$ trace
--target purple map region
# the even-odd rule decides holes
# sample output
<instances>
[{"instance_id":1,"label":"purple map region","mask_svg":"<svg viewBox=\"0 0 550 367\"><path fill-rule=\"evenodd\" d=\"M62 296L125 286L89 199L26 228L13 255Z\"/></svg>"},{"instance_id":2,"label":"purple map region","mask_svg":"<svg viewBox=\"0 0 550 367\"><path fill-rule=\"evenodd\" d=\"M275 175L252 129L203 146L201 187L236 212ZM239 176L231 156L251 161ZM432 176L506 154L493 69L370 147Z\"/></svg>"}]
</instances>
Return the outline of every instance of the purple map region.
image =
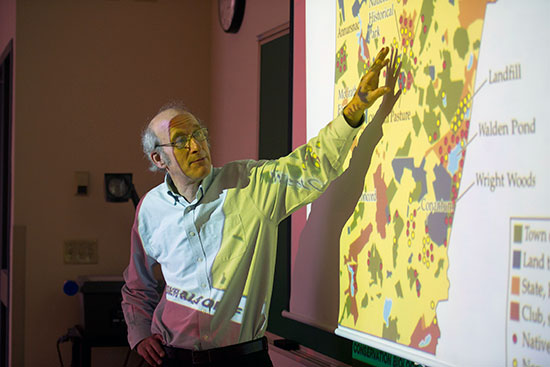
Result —
<instances>
[{"instance_id":1,"label":"purple map region","mask_svg":"<svg viewBox=\"0 0 550 367\"><path fill-rule=\"evenodd\" d=\"M451 192L452 179L447 170L440 164L440 165L435 166L434 170L434 174L436 178L433 184L434 191L436 200L449 200Z\"/></svg>"},{"instance_id":2,"label":"purple map region","mask_svg":"<svg viewBox=\"0 0 550 367\"><path fill-rule=\"evenodd\" d=\"M427 192L426 177L426 172L424 168L425 164L425 157L422 161L419 167L415 167L413 158L395 158L392 162L392 167L394 171L395 177L399 183L401 183L401 179L404 169L406 168L411 170L413 178L421 185L419 195L414 199L420 201Z\"/></svg>"}]
</instances>

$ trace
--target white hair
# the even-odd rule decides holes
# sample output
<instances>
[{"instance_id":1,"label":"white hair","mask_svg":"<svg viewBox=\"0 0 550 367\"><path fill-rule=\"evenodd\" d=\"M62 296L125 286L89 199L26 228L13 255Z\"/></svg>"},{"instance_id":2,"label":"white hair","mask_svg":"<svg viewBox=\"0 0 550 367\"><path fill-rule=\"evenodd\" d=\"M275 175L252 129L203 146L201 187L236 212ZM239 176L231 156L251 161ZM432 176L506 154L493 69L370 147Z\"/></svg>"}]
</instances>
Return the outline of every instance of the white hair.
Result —
<instances>
[{"instance_id":1,"label":"white hair","mask_svg":"<svg viewBox=\"0 0 550 367\"><path fill-rule=\"evenodd\" d=\"M149 123L143 131L141 137L143 151L150 164L149 170L154 172L159 171L165 171L157 167L151 157L153 152L157 152L166 164L170 164L170 158L160 146L161 143L158 137L151 127L151 123ZM188 113L192 115L181 101L174 100L167 103L160 108L156 116L165 111L172 109L180 113ZM201 128L205 127L201 121L195 117Z\"/></svg>"}]
</instances>

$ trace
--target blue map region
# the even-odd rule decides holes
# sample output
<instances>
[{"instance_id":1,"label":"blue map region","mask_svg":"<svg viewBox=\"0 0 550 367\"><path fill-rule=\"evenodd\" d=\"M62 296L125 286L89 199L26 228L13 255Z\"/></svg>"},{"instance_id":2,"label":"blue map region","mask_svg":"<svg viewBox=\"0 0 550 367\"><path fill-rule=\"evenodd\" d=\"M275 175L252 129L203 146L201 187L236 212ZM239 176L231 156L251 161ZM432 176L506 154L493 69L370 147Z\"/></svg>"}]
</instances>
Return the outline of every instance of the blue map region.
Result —
<instances>
[{"instance_id":1,"label":"blue map region","mask_svg":"<svg viewBox=\"0 0 550 367\"><path fill-rule=\"evenodd\" d=\"M434 169L435 181L434 179L433 186L436 200L448 200L450 197L451 187L452 181L451 177L446 169L441 165L437 165Z\"/></svg>"},{"instance_id":2,"label":"blue map region","mask_svg":"<svg viewBox=\"0 0 550 367\"><path fill-rule=\"evenodd\" d=\"M449 161L448 168L449 172L453 175L455 174L459 167L459 162L461 158L462 149L459 144L450 152L449 157Z\"/></svg>"},{"instance_id":3,"label":"blue map region","mask_svg":"<svg viewBox=\"0 0 550 367\"><path fill-rule=\"evenodd\" d=\"M351 297L354 297L355 295L355 290L354 286L355 282L355 273L353 269L350 265L348 265L348 269L350 273L351 278L350 285L350 293Z\"/></svg>"},{"instance_id":4,"label":"blue map region","mask_svg":"<svg viewBox=\"0 0 550 367\"><path fill-rule=\"evenodd\" d=\"M420 340L419 347L422 348L423 348L429 345L431 341L431 334L428 334L421 342Z\"/></svg>"},{"instance_id":5,"label":"blue map region","mask_svg":"<svg viewBox=\"0 0 550 367\"><path fill-rule=\"evenodd\" d=\"M362 33L362 22L360 17L359 20L359 30L356 34L357 38L357 40L360 50L360 55L363 60L366 60L366 58L363 40ZM368 33L367 31L367 35L368 37Z\"/></svg>"},{"instance_id":6,"label":"blue map region","mask_svg":"<svg viewBox=\"0 0 550 367\"><path fill-rule=\"evenodd\" d=\"M468 72L471 68L472 68L474 59L474 54L472 53L470 53L469 59L467 67Z\"/></svg>"},{"instance_id":7,"label":"blue map region","mask_svg":"<svg viewBox=\"0 0 550 367\"><path fill-rule=\"evenodd\" d=\"M383 313L383 317L387 327L389 327L389 317L391 312L392 306L392 300L390 299L386 299L385 301Z\"/></svg>"},{"instance_id":8,"label":"blue map region","mask_svg":"<svg viewBox=\"0 0 550 367\"><path fill-rule=\"evenodd\" d=\"M417 200L421 200L427 192L426 179L426 172L424 168L425 162L425 157L419 167L414 167L414 162L413 158L395 158L392 162L392 169L393 167L395 177L400 184L403 172L405 168L410 169L413 177L416 181L421 183L421 192Z\"/></svg>"}]
</instances>

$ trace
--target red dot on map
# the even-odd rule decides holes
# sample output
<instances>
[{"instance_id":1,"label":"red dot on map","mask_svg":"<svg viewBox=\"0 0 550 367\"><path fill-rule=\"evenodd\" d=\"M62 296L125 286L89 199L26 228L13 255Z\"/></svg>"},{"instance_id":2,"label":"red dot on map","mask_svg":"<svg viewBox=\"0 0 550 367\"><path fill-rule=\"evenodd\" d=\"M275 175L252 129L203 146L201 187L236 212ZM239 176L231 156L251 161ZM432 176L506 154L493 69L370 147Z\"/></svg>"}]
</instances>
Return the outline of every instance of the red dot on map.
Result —
<instances>
[{"instance_id":1,"label":"red dot on map","mask_svg":"<svg viewBox=\"0 0 550 367\"><path fill-rule=\"evenodd\" d=\"M469 120L465 122L466 128L469 128L470 122Z\"/></svg>"},{"instance_id":2,"label":"red dot on map","mask_svg":"<svg viewBox=\"0 0 550 367\"><path fill-rule=\"evenodd\" d=\"M428 249L426 252L426 256L429 257L430 256L430 252Z\"/></svg>"},{"instance_id":3,"label":"red dot on map","mask_svg":"<svg viewBox=\"0 0 550 367\"><path fill-rule=\"evenodd\" d=\"M386 77L386 70L384 70L383 73L383 77Z\"/></svg>"},{"instance_id":4,"label":"red dot on map","mask_svg":"<svg viewBox=\"0 0 550 367\"><path fill-rule=\"evenodd\" d=\"M420 290L417 290L417 296L420 297Z\"/></svg>"},{"instance_id":5,"label":"red dot on map","mask_svg":"<svg viewBox=\"0 0 550 367\"><path fill-rule=\"evenodd\" d=\"M425 232L428 233L429 229L427 225L425 227Z\"/></svg>"},{"instance_id":6,"label":"red dot on map","mask_svg":"<svg viewBox=\"0 0 550 367\"><path fill-rule=\"evenodd\" d=\"M370 259L367 260L367 265L371 266L370 265Z\"/></svg>"},{"instance_id":7,"label":"red dot on map","mask_svg":"<svg viewBox=\"0 0 550 367\"><path fill-rule=\"evenodd\" d=\"M368 256L370 259L371 254L370 250L369 252L368 250Z\"/></svg>"},{"instance_id":8,"label":"red dot on map","mask_svg":"<svg viewBox=\"0 0 550 367\"><path fill-rule=\"evenodd\" d=\"M433 263L434 259L433 253L430 257L431 263L432 261Z\"/></svg>"},{"instance_id":9,"label":"red dot on map","mask_svg":"<svg viewBox=\"0 0 550 367\"><path fill-rule=\"evenodd\" d=\"M403 16L400 16L399 23L402 24L403 22Z\"/></svg>"},{"instance_id":10,"label":"red dot on map","mask_svg":"<svg viewBox=\"0 0 550 367\"><path fill-rule=\"evenodd\" d=\"M416 286L418 290L420 287L420 283L418 279L416 279Z\"/></svg>"},{"instance_id":11,"label":"red dot on map","mask_svg":"<svg viewBox=\"0 0 550 367\"><path fill-rule=\"evenodd\" d=\"M517 336L515 333L512 338L513 339L513 343L516 344L517 342Z\"/></svg>"},{"instance_id":12,"label":"red dot on map","mask_svg":"<svg viewBox=\"0 0 550 367\"><path fill-rule=\"evenodd\" d=\"M345 64L343 68L344 70L345 71L346 71L346 67L347 68Z\"/></svg>"},{"instance_id":13,"label":"red dot on map","mask_svg":"<svg viewBox=\"0 0 550 367\"><path fill-rule=\"evenodd\" d=\"M339 67L339 61L336 62L336 67Z\"/></svg>"},{"instance_id":14,"label":"red dot on map","mask_svg":"<svg viewBox=\"0 0 550 367\"><path fill-rule=\"evenodd\" d=\"M446 69L446 61L443 61L443 66L442 64L443 69Z\"/></svg>"},{"instance_id":15,"label":"red dot on map","mask_svg":"<svg viewBox=\"0 0 550 367\"><path fill-rule=\"evenodd\" d=\"M426 33L427 31L427 27L425 24L423 28L423 33Z\"/></svg>"},{"instance_id":16,"label":"red dot on map","mask_svg":"<svg viewBox=\"0 0 550 367\"><path fill-rule=\"evenodd\" d=\"M411 227L410 226L410 222L408 220L407 222L407 228Z\"/></svg>"},{"instance_id":17,"label":"red dot on map","mask_svg":"<svg viewBox=\"0 0 550 367\"><path fill-rule=\"evenodd\" d=\"M415 65L417 62L417 58L415 55L414 61ZM412 47L412 43L411 41L411 45Z\"/></svg>"},{"instance_id":18,"label":"red dot on map","mask_svg":"<svg viewBox=\"0 0 550 367\"><path fill-rule=\"evenodd\" d=\"M447 239L445 239L444 242L444 246L447 247Z\"/></svg>"},{"instance_id":19,"label":"red dot on map","mask_svg":"<svg viewBox=\"0 0 550 367\"><path fill-rule=\"evenodd\" d=\"M391 220L391 215L388 215L388 222L392 221Z\"/></svg>"},{"instance_id":20,"label":"red dot on map","mask_svg":"<svg viewBox=\"0 0 550 367\"><path fill-rule=\"evenodd\" d=\"M340 65L339 70L340 74L342 72L342 68Z\"/></svg>"},{"instance_id":21,"label":"red dot on map","mask_svg":"<svg viewBox=\"0 0 550 367\"><path fill-rule=\"evenodd\" d=\"M382 40L382 44L385 44L385 37L383 37Z\"/></svg>"},{"instance_id":22,"label":"red dot on map","mask_svg":"<svg viewBox=\"0 0 550 367\"><path fill-rule=\"evenodd\" d=\"M448 226L448 219L446 216L444 220L446 226L447 224Z\"/></svg>"},{"instance_id":23,"label":"red dot on map","mask_svg":"<svg viewBox=\"0 0 550 367\"><path fill-rule=\"evenodd\" d=\"M409 19L409 27L412 28L413 23L412 19Z\"/></svg>"},{"instance_id":24,"label":"red dot on map","mask_svg":"<svg viewBox=\"0 0 550 367\"><path fill-rule=\"evenodd\" d=\"M414 271L414 277L416 278L418 275L416 268Z\"/></svg>"},{"instance_id":25,"label":"red dot on map","mask_svg":"<svg viewBox=\"0 0 550 367\"><path fill-rule=\"evenodd\" d=\"M430 245L430 249L433 253L433 243L431 243Z\"/></svg>"},{"instance_id":26,"label":"red dot on map","mask_svg":"<svg viewBox=\"0 0 550 367\"><path fill-rule=\"evenodd\" d=\"M418 255L418 260L421 261L422 257L421 258L421 254Z\"/></svg>"},{"instance_id":27,"label":"red dot on map","mask_svg":"<svg viewBox=\"0 0 550 367\"><path fill-rule=\"evenodd\" d=\"M402 41L402 46L405 46L406 41L404 38Z\"/></svg>"},{"instance_id":28,"label":"red dot on map","mask_svg":"<svg viewBox=\"0 0 550 367\"><path fill-rule=\"evenodd\" d=\"M409 236L409 231L407 228L406 232L406 236Z\"/></svg>"},{"instance_id":29,"label":"red dot on map","mask_svg":"<svg viewBox=\"0 0 550 367\"><path fill-rule=\"evenodd\" d=\"M457 180L457 175L455 175L457 174L453 175L453 181L456 182Z\"/></svg>"},{"instance_id":30,"label":"red dot on map","mask_svg":"<svg viewBox=\"0 0 550 367\"><path fill-rule=\"evenodd\" d=\"M447 153L450 153L451 151L451 146L448 146L447 149Z\"/></svg>"},{"instance_id":31,"label":"red dot on map","mask_svg":"<svg viewBox=\"0 0 550 367\"><path fill-rule=\"evenodd\" d=\"M379 267L381 271L383 267L383 265L381 262Z\"/></svg>"},{"instance_id":32,"label":"red dot on map","mask_svg":"<svg viewBox=\"0 0 550 367\"><path fill-rule=\"evenodd\" d=\"M414 209L413 212L413 216L416 216L416 209Z\"/></svg>"},{"instance_id":33,"label":"red dot on map","mask_svg":"<svg viewBox=\"0 0 550 367\"><path fill-rule=\"evenodd\" d=\"M395 213L395 217L397 220L398 216L398 212L396 209Z\"/></svg>"},{"instance_id":34,"label":"red dot on map","mask_svg":"<svg viewBox=\"0 0 550 367\"><path fill-rule=\"evenodd\" d=\"M415 229L415 222L413 222L412 225L413 229Z\"/></svg>"},{"instance_id":35,"label":"red dot on map","mask_svg":"<svg viewBox=\"0 0 550 367\"><path fill-rule=\"evenodd\" d=\"M424 19L424 15L421 15L421 21L423 24L425 17Z\"/></svg>"}]
</instances>

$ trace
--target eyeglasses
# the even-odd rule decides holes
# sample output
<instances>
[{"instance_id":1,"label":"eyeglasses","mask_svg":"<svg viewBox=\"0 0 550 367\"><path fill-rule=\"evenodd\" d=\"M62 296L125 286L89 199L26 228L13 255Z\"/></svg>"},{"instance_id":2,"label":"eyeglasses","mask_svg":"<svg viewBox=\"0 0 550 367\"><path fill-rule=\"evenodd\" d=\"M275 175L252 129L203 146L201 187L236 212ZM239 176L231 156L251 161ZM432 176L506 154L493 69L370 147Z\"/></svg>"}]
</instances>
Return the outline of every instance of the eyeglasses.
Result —
<instances>
[{"instance_id":1,"label":"eyeglasses","mask_svg":"<svg viewBox=\"0 0 550 367\"><path fill-rule=\"evenodd\" d=\"M205 128L196 129L192 134L188 135L181 135L176 138L175 141L165 144L158 144L154 147L171 146L177 149L181 149L188 148L191 138L195 139L197 142L201 142L207 139L208 135L208 130Z\"/></svg>"}]
</instances>

